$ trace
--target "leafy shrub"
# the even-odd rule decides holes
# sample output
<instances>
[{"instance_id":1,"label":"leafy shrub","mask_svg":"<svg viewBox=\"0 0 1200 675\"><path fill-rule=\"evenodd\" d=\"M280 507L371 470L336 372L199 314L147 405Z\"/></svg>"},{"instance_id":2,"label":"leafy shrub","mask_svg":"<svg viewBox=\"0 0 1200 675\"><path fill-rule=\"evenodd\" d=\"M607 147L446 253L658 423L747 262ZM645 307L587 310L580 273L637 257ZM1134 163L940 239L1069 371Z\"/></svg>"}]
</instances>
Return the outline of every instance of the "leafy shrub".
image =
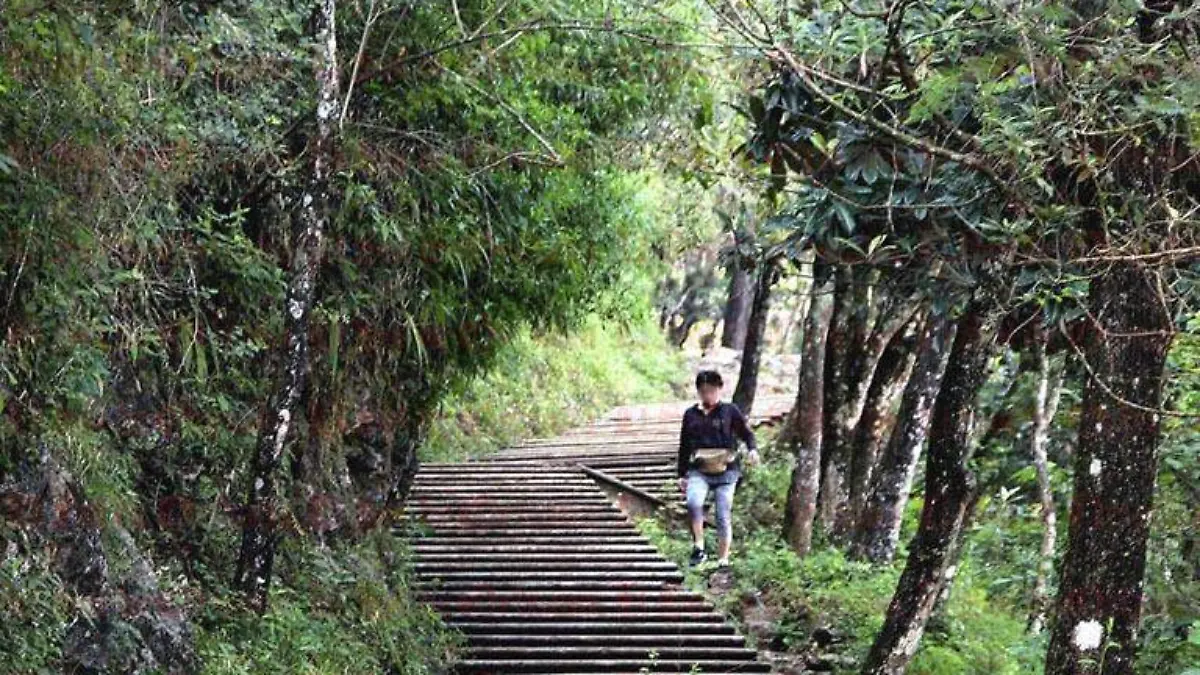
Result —
<instances>
[{"instance_id":1,"label":"leafy shrub","mask_svg":"<svg viewBox=\"0 0 1200 675\"><path fill-rule=\"evenodd\" d=\"M199 623L198 647L207 675L376 672L416 675L440 672L453 654L457 639L428 608L414 601L407 574L407 554L402 541L386 533L378 533L357 544L340 548L293 546L282 555L281 583L274 585L268 613L261 617L225 600L215 599L206 605Z\"/></svg>"},{"instance_id":2,"label":"leafy shrub","mask_svg":"<svg viewBox=\"0 0 1200 675\"><path fill-rule=\"evenodd\" d=\"M48 570L48 562L40 556L34 555L23 558L6 553L0 564L0 654L4 655L5 672L17 674L54 672L61 650L61 645L70 614L70 598L59 577Z\"/></svg>"}]
</instances>

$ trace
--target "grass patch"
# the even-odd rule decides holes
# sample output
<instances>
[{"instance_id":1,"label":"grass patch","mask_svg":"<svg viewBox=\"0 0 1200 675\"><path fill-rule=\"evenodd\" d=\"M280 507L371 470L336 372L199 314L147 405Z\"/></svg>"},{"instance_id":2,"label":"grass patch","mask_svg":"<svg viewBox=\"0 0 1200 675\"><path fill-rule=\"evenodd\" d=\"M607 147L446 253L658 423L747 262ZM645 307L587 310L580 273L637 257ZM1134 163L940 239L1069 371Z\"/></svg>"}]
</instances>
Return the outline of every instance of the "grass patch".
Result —
<instances>
[{"instance_id":1,"label":"grass patch","mask_svg":"<svg viewBox=\"0 0 1200 675\"><path fill-rule=\"evenodd\" d=\"M658 329L647 321L624 327L593 316L571 335L536 335L527 328L503 348L488 373L462 383L444 402L421 451L422 461L454 461L487 453L529 437L550 436L600 415L617 405L670 400L685 395L686 375L682 356L667 345Z\"/></svg>"}]
</instances>

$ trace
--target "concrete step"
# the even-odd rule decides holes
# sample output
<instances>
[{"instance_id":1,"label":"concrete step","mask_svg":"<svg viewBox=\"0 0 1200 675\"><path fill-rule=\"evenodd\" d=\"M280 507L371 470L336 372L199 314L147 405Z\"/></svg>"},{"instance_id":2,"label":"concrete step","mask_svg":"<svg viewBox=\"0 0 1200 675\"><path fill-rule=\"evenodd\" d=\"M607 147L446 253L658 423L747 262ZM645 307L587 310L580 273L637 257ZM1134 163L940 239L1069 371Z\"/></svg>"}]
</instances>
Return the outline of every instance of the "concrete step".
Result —
<instances>
[{"instance_id":1,"label":"concrete step","mask_svg":"<svg viewBox=\"0 0 1200 675\"><path fill-rule=\"evenodd\" d=\"M634 553L610 553L583 555L568 553L535 553L513 554L448 552L444 553L423 553L416 554L416 562L424 564L455 562L471 564L494 562L504 562L526 567L535 566L541 568L546 563L570 563L582 565L593 563L601 563L617 565L656 562L661 562L661 558L650 552Z\"/></svg>"},{"instance_id":2,"label":"concrete step","mask_svg":"<svg viewBox=\"0 0 1200 675\"><path fill-rule=\"evenodd\" d=\"M683 576L676 566L662 558L619 509L636 497L664 508L680 497L674 486L679 416L690 403L682 402L648 409L623 408L624 420L614 419L554 438L535 439L464 464L426 464L421 467L396 532L407 537L413 558L413 586L421 598L467 637L467 651L455 673L541 673L572 674L678 672L733 673L770 671L768 664L758 662L741 637L704 598L681 587ZM759 409L783 406L760 398Z\"/></svg>"},{"instance_id":3,"label":"concrete step","mask_svg":"<svg viewBox=\"0 0 1200 675\"><path fill-rule=\"evenodd\" d=\"M657 557L656 549L648 544L611 544L607 543L589 544L570 543L560 544L549 543L543 544L525 544L519 543L505 544L489 543L465 545L457 541L450 544L437 544L422 540L415 540L410 544L416 555L437 554L462 555L511 555L528 554L532 555L549 554L605 555L612 554L649 554Z\"/></svg>"},{"instance_id":4,"label":"concrete step","mask_svg":"<svg viewBox=\"0 0 1200 675\"><path fill-rule=\"evenodd\" d=\"M440 601L481 601L486 600L507 601L543 601L552 602L589 600L615 602L657 602L661 601L682 602L701 600L700 596L685 590L661 590L657 592L616 590L458 590L431 589L419 591L418 595L422 598L436 599Z\"/></svg>"},{"instance_id":5,"label":"concrete step","mask_svg":"<svg viewBox=\"0 0 1200 675\"><path fill-rule=\"evenodd\" d=\"M657 611L641 610L604 614L585 611L528 611L516 612L496 611L492 612L484 611L442 612L446 619L453 623L480 623L484 622L509 623L540 622L545 623L581 623L592 622L615 623L640 623L655 622L720 624L724 618L714 612L692 611Z\"/></svg>"},{"instance_id":6,"label":"concrete step","mask_svg":"<svg viewBox=\"0 0 1200 675\"><path fill-rule=\"evenodd\" d=\"M468 581L573 581L639 581L682 582L683 578L679 572L653 570L641 571L602 572L592 571L546 570L530 570L517 575L507 571L464 571L442 572L426 575L427 581L440 580L445 582Z\"/></svg>"},{"instance_id":7,"label":"concrete step","mask_svg":"<svg viewBox=\"0 0 1200 675\"><path fill-rule=\"evenodd\" d=\"M552 659L481 659L474 658L461 661L456 667L456 673L553 673L557 674L666 672L671 673L682 673L699 672L708 675L715 673L771 673L770 665L762 663L739 660L726 661L720 660L674 660L642 658L638 659L582 659L574 660Z\"/></svg>"},{"instance_id":8,"label":"concrete step","mask_svg":"<svg viewBox=\"0 0 1200 675\"><path fill-rule=\"evenodd\" d=\"M563 635L590 635L606 639L618 638L627 635L655 635L669 640L687 637L723 637L740 640L733 628L724 623L720 617L714 616L709 622L695 621L684 622L668 619L661 621L626 621L618 622L606 621L606 617L597 617L591 622L541 622L525 621L512 623L494 622L453 622L454 628L469 636L483 635L537 638L544 635L551 639Z\"/></svg>"},{"instance_id":9,"label":"concrete step","mask_svg":"<svg viewBox=\"0 0 1200 675\"><path fill-rule=\"evenodd\" d=\"M514 614L529 615L539 613L574 613L587 612L597 615L612 615L620 619L634 612L705 612L709 606L701 599L684 601L650 600L629 602L598 600L554 600L536 601L506 600L448 600L436 599L429 604L440 613L452 617L466 613L489 614Z\"/></svg>"},{"instance_id":10,"label":"concrete step","mask_svg":"<svg viewBox=\"0 0 1200 675\"><path fill-rule=\"evenodd\" d=\"M712 647L745 648L745 639L733 634L662 634L648 629L646 633L630 634L628 624L620 624L621 631L614 634L578 633L565 632L548 634L514 634L499 632L482 632L470 634L470 644L482 647L498 646L511 647L540 647L555 646L568 647L625 646L663 649L671 647Z\"/></svg>"},{"instance_id":11,"label":"concrete step","mask_svg":"<svg viewBox=\"0 0 1200 675\"><path fill-rule=\"evenodd\" d=\"M417 559L413 566L416 572L466 572L475 569L480 572L509 571L520 573L530 568L535 567L542 571L585 571L601 572L640 571L644 569L661 569L666 572L677 568L673 562L661 561L630 561L626 560L610 561L553 560L541 561L535 566L523 561L489 561L469 560L460 562Z\"/></svg>"},{"instance_id":12,"label":"concrete step","mask_svg":"<svg viewBox=\"0 0 1200 675\"><path fill-rule=\"evenodd\" d=\"M628 591L655 592L665 590L679 590L678 582L674 580L653 579L611 580L600 579L498 580L451 580L417 579L412 586L420 592L455 591L502 591L507 590L549 592L564 590L587 591Z\"/></svg>"}]
</instances>

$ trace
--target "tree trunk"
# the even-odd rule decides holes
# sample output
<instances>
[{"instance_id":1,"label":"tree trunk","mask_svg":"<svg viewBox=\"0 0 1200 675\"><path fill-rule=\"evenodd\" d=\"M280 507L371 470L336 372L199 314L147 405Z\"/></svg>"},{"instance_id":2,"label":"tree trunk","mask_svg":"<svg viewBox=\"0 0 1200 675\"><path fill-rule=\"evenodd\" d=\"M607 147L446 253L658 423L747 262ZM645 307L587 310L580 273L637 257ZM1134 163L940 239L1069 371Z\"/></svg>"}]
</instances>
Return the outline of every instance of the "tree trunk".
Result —
<instances>
[{"instance_id":1,"label":"tree trunk","mask_svg":"<svg viewBox=\"0 0 1200 675\"><path fill-rule=\"evenodd\" d=\"M723 318L724 328L721 342L722 346L737 350L744 350L751 318L753 297L756 293L753 275L742 257L741 250L753 240L753 236L749 231L739 228L734 231L735 245L730 265L731 275L728 295Z\"/></svg>"},{"instance_id":2,"label":"tree trunk","mask_svg":"<svg viewBox=\"0 0 1200 675\"><path fill-rule=\"evenodd\" d=\"M897 421L871 480L870 487L858 525L854 545L851 552L854 557L879 563L892 561L897 548L902 519L930 422L930 418L946 366L950 345L954 338L955 327L944 314L931 312L924 328L917 360L903 393Z\"/></svg>"},{"instance_id":3,"label":"tree trunk","mask_svg":"<svg viewBox=\"0 0 1200 675\"><path fill-rule=\"evenodd\" d=\"M1082 404L1067 548L1060 572L1060 585L1046 663L1046 675L1085 674L1119 675L1133 673L1148 536L1158 458L1159 414L1164 365L1174 326L1155 274L1120 262L1092 281L1088 301L1091 321L1085 356L1089 375Z\"/></svg>"},{"instance_id":4,"label":"tree trunk","mask_svg":"<svg viewBox=\"0 0 1200 675\"><path fill-rule=\"evenodd\" d=\"M316 12L316 35L321 51L316 71L317 88L316 133L310 151L311 173L295 217L295 235L285 304L286 324L281 363L274 390L262 417L251 469L251 479L244 516L242 540L234 585L244 593L249 604L260 612L265 611L277 539L277 522L280 509L276 481L293 415L302 391L307 363L308 319L322 254L323 235L328 221L329 182L333 161L334 128L339 88L335 20L335 0L320 0Z\"/></svg>"},{"instance_id":5,"label":"tree trunk","mask_svg":"<svg viewBox=\"0 0 1200 675\"><path fill-rule=\"evenodd\" d=\"M851 398L855 382L853 369L860 361L856 353L863 349L867 317L866 294L855 298L855 284L851 279L852 274L858 276L858 271L839 266L833 273L833 307L825 350L823 384L823 413L818 506L818 519L825 532L832 532L839 513L848 506L847 455L842 446L853 425L849 419L853 415Z\"/></svg>"},{"instance_id":6,"label":"tree trunk","mask_svg":"<svg viewBox=\"0 0 1200 675\"><path fill-rule=\"evenodd\" d=\"M740 367L739 377L732 400L744 414L749 415L753 406L756 391L758 375L770 308L772 286L778 281L780 274L779 266L771 261L762 261L762 268L756 278L754 299Z\"/></svg>"},{"instance_id":7,"label":"tree trunk","mask_svg":"<svg viewBox=\"0 0 1200 675\"><path fill-rule=\"evenodd\" d=\"M1038 634L1044 629L1048 602L1048 582L1052 572L1057 533L1057 522L1056 506L1050 480L1047 448L1050 426L1056 414L1066 368L1053 369L1046 353L1046 338L1040 326L1034 348L1035 365L1039 375L1030 445L1033 464L1037 475L1037 495L1041 510L1043 529L1041 544L1039 551L1039 565L1033 590L1032 609L1028 627L1030 633Z\"/></svg>"},{"instance_id":8,"label":"tree trunk","mask_svg":"<svg viewBox=\"0 0 1200 675\"><path fill-rule=\"evenodd\" d=\"M910 319L918 306L915 299L895 294L879 299L881 289L871 285L871 270L862 266L840 271L842 278L840 287L835 279L835 309L827 344L822 455L822 482L820 488L819 510L821 523L834 541L843 541L851 532L849 466L854 432L861 418L875 370L886 347L893 337Z\"/></svg>"},{"instance_id":9,"label":"tree trunk","mask_svg":"<svg viewBox=\"0 0 1200 675\"><path fill-rule=\"evenodd\" d=\"M903 331L894 335L882 354L869 387L863 411L855 431L851 447L849 473L849 510L847 527L854 531L864 508L873 472L878 462L880 451L887 439L896 419L893 410L910 376L917 356L915 346L922 331L921 322L914 317Z\"/></svg>"},{"instance_id":10,"label":"tree trunk","mask_svg":"<svg viewBox=\"0 0 1200 675\"><path fill-rule=\"evenodd\" d=\"M932 415L926 466L925 499L918 530L911 544L908 559L887 612L884 624L874 642L863 668L864 675L897 675L903 673L916 650L928 619L943 588L954 573L953 561L963 525L974 491L974 477L968 466L974 404L986 374L991 337L985 327L986 297L972 300L957 323L956 334L941 388L937 396Z\"/></svg>"},{"instance_id":11,"label":"tree trunk","mask_svg":"<svg viewBox=\"0 0 1200 675\"><path fill-rule=\"evenodd\" d=\"M831 287L826 281L822 263L814 263L813 281L810 290L809 308L804 327L801 365L796 402L780 437L780 443L795 459L784 518L784 536L790 547L800 555L806 555L810 550L819 483L822 436L822 415L825 344L830 322L832 307Z\"/></svg>"},{"instance_id":12,"label":"tree trunk","mask_svg":"<svg viewBox=\"0 0 1200 675\"><path fill-rule=\"evenodd\" d=\"M786 322L784 332L781 338L778 353L783 354L787 354L792 353L793 347L791 343L793 330L797 325L799 321L799 317L807 314L809 294L802 288L796 292L796 297Z\"/></svg>"}]
</instances>

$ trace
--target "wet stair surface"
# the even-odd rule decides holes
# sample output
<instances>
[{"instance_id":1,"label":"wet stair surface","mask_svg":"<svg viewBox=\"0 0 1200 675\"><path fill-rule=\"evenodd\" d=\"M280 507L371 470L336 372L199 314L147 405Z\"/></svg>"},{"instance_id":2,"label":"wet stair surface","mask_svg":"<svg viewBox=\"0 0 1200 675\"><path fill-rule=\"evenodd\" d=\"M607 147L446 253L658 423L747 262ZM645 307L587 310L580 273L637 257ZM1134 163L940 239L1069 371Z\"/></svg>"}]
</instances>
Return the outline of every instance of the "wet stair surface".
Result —
<instances>
[{"instance_id":1,"label":"wet stair surface","mask_svg":"<svg viewBox=\"0 0 1200 675\"><path fill-rule=\"evenodd\" d=\"M422 465L407 501L408 526L420 596L467 639L466 653L455 669L460 673L593 673L682 672L727 673L771 672L705 598L682 587L683 575L641 535L613 497L613 483L604 490L594 474L617 479L618 483L669 500L679 498L663 491L674 478L674 456L683 406L666 406L649 419L609 419L551 440L534 440L476 462ZM762 405L760 419L777 419L791 399Z\"/></svg>"}]
</instances>

